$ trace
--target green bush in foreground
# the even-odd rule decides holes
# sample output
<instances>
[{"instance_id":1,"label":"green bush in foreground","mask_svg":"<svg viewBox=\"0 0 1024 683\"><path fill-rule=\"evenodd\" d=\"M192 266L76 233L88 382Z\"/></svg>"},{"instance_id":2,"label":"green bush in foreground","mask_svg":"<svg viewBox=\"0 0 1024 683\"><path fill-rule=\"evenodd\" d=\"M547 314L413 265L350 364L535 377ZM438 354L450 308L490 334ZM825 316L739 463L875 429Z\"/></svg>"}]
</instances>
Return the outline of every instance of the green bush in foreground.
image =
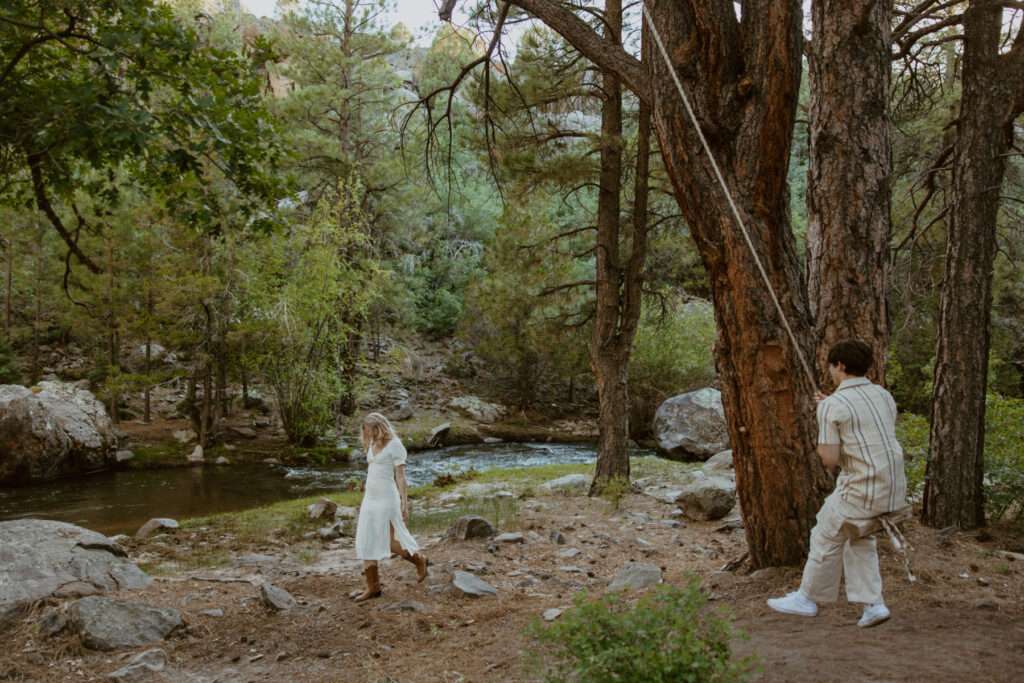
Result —
<instances>
[{"instance_id":1,"label":"green bush in foreground","mask_svg":"<svg viewBox=\"0 0 1024 683\"><path fill-rule=\"evenodd\" d=\"M536 618L526 629L527 636L534 638L543 646L541 651L528 650L533 670L546 681L577 680L591 682L617 681L674 682L737 681L747 679L755 663L753 656L738 662L731 661L730 639L737 635L745 639L745 634L734 632L726 616L710 608L700 590L698 577L690 577L685 586L662 585L630 607L618 592L591 600L585 592L574 596L575 608L566 612L557 622L548 625Z\"/></svg>"}]
</instances>

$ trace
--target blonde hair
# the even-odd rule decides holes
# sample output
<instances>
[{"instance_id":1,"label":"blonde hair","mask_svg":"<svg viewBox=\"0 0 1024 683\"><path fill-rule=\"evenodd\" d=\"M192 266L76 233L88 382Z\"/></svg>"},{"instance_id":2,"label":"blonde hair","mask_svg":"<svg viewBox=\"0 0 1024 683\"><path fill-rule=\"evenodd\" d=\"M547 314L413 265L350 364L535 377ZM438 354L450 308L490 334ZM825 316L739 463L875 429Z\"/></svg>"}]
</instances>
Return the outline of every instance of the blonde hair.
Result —
<instances>
[{"instance_id":1,"label":"blonde hair","mask_svg":"<svg viewBox=\"0 0 1024 683\"><path fill-rule=\"evenodd\" d=\"M381 413L374 412L367 415L364 419L362 425L362 433L361 437L364 450L368 452L370 446L379 440L386 441L397 438L397 435L390 421Z\"/></svg>"}]
</instances>

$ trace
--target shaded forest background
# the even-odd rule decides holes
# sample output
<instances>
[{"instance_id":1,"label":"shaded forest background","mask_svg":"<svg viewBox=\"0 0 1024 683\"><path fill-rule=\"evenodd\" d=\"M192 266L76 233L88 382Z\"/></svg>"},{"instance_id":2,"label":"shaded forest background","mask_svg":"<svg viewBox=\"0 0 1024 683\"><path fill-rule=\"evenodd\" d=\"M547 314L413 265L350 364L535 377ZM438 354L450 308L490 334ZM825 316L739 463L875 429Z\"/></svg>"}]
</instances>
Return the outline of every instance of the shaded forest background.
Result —
<instances>
[{"instance_id":1,"label":"shaded forest background","mask_svg":"<svg viewBox=\"0 0 1024 683\"><path fill-rule=\"evenodd\" d=\"M386 25L384 4L362 0L320 0L286 8L279 21L257 19L230 5L195 1L55 3L19 0L0 12L3 58L0 97L0 230L4 265L0 382L32 385L47 377L86 382L116 417L150 418L124 413L125 396L179 381L188 394L181 408L205 443L215 439L219 419L258 393L274 404L289 439L299 444L332 438L341 417L361 410L368 363L413 364L416 337L449 346L449 375L486 378L491 397L524 410L594 412L596 392L588 351L593 317L602 115L602 74L553 31L515 12L497 14L484 2L466 28L441 27L428 47L417 47L405 27ZM899 423L913 489L920 492L926 465L940 286L944 272L949 208L951 124L960 110L962 53L953 21L931 30L911 60L893 59L890 133L892 148L888 384L904 414ZM715 327L707 275L675 200L659 153L651 155L642 310L629 365L629 432L646 438L657 406L668 396L715 384ZM993 289L985 484L989 517L1020 513L1024 490L1024 271L1024 182L1018 121L1000 198ZM803 260L807 246L808 100L806 68L789 167L793 231ZM622 97L622 207L633 206L641 106L628 92ZM526 26L484 62L494 24L499 20ZM55 348L75 348L80 362L54 367ZM638 52L640 37L636 22L627 22L623 44Z\"/></svg>"}]
</instances>

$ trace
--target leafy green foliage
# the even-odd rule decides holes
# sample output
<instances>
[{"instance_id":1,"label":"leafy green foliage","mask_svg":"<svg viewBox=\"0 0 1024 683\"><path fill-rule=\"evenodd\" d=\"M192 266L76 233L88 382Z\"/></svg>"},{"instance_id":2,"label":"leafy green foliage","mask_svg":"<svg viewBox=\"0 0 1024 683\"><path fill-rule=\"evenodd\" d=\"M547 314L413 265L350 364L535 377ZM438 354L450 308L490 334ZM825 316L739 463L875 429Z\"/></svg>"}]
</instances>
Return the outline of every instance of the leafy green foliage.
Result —
<instances>
[{"instance_id":1,"label":"leafy green foliage","mask_svg":"<svg viewBox=\"0 0 1024 683\"><path fill-rule=\"evenodd\" d=\"M716 331L713 313L710 305L700 300L685 302L668 292L658 300L649 302L642 315L634 344L629 371L630 417L630 433L636 437L649 433L655 413L663 401L669 397L714 384L717 380L712 352Z\"/></svg>"},{"instance_id":2,"label":"leafy green foliage","mask_svg":"<svg viewBox=\"0 0 1024 683\"><path fill-rule=\"evenodd\" d=\"M574 607L549 626L536 618L526 629L527 635L537 640L541 648L530 652L534 668L547 681L581 680L595 683L616 681L675 682L735 681L748 679L754 664L753 657L737 662L732 661L730 641L735 635L727 617L709 608L700 588L700 577L690 576L682 587L664 584L639 600L635 606L630 606L620 591L593 600L584 592L573 597Z\"/></svg>"},{"instance_id":3,"label":"leafy green foliage","mask_svg":"<svg viewBox=\"0 0 1024 683\"><path fill-rule=\"evenodd\" d=\"M19 363L9 339L5 337L0 337L0 384L20 384L22 380L22 376Z\"/></svg>"},{"instance_id":4,"label":"leafy green foliage","mask_svg":"<svg viewBox=\"0 0 1024 683\"><path fill-rule=\"evenodd\" d=\"M986 403L986 423L984 459L984 492L987 518L995 522L1007 516L1024 519L1024 450L1021 446L1024 442L1024 400L989 393ZM925 482L928 454L929 425L925 418L915 414L903 413L896 424L897 437L903 449L908 489L908 501L914 503L920 502Z\"/></svg>"}]
</instances>

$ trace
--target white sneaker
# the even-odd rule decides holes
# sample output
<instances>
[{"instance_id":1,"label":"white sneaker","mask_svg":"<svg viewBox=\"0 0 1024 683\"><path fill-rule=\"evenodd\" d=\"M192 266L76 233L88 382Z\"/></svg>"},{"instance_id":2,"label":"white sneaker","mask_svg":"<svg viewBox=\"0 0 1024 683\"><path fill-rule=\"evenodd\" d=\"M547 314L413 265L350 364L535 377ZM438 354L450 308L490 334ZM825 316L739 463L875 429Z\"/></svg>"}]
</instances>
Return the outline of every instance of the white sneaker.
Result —
<instances>
[{"instance_id":1,"label":"white sneaker","mask_svg":"<svg viewBox=\"0 0 1024 683\"><path fill-rule=\"evenodd\" d=\"M882 623L890 618L890 612L884 604L881 603L877 604L871 604L865 605L862 616L858 622L858 627L865 628L873 626Z\"/></svg>"},{"instance_id":2,"label":"white sneaker","mask_svg":"<svg viewBox=\"0 0 1024 683\"><path fill-rule=\"evenodd\" d=\"M767 599L768 606L774 610L782 613L813 617L818 611L816 603L803 595L800 591L794 591L781 598Z\"/></svg>"}]
</instances>

